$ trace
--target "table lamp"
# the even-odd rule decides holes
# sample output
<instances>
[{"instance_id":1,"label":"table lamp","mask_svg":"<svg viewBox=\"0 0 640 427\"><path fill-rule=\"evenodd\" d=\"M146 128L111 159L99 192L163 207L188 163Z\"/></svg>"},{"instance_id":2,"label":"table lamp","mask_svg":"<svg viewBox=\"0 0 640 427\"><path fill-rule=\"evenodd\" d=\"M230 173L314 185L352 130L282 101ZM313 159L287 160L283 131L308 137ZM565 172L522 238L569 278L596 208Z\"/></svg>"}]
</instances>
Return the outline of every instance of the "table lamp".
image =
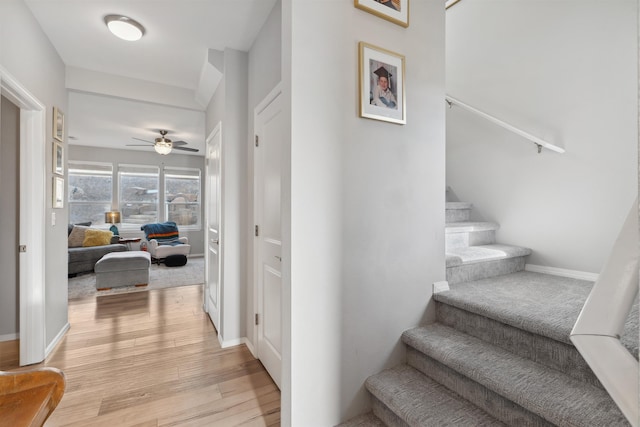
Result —
<instances>
[{"instance_id":1,"label":"table lamp","mask_svg":"<svg viewBox=\"0 0 640 427\"><path fill-rule=\"evenodd\" d=\"M105 223L111 223L112 225L109 230L115 235L119 235L119 231L116 225L114 224L122 222L121 221L121 215L119 211L111 211L105 213Z\"/></svg>"}]
</instances>

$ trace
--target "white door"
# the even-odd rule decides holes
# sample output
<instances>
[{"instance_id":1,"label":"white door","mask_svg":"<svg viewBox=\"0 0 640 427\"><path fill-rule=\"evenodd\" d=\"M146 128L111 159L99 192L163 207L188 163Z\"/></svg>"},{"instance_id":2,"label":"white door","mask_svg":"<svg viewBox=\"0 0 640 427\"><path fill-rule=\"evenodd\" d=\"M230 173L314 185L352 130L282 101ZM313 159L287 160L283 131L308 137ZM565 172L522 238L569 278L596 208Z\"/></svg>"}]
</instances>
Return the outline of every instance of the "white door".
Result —
<instances>
[{"instance_id":1,"label":"white door","mask_svg":"<svg viewBox=\"0 0 640 427\"><path fill-rule=\"evenodd\" d=\"M206 172L205 191L207 196L206 201L206 249L207 255L205 259L205 309L209 315L219 335L220 332L221 306L221 273L220 269L221 261L220 223L221 201L220 189L221 169L221 123L219 123L207 139L206 158Z\"/></svg>"},{"instance_id":2,"label":"white door","mask_svg":"<svg viewBox=\"0 0 640 427\"><path fill-rule=\"evenodd\" d=\"M281 219L281 172L283 153L284 125L280 92L276 91L266 99L256 111L255 123L256 139L254 171L256 236L254 245L256 264L255 272L257 296L257 305L256 303L258 336L257 351L259 358L275 382L280 387L281 374L282 330Z\"/></svg>"}]
</instances>

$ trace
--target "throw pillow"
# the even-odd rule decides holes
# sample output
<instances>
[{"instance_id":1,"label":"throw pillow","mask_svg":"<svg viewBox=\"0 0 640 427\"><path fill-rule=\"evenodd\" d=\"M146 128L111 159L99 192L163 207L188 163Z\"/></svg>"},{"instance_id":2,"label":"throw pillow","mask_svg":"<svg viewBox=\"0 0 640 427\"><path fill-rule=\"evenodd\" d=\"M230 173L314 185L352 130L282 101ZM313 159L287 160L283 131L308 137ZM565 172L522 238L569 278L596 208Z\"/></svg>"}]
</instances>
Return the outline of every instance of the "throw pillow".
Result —
<instances>
[{"instance_id":1,"label":"throw pillow","mask_svg":"<svg viewBox=\"0 0 640 427\"><path fill-rule=\"evenodd\" d=\"M111 239L113 235L112 231L94 229L88 228L85 232L85 237L82 245L83 247L102 246L111 244Z\"/></svg>"},{"instance_id":2,"label":"throw pillow","mask_svg":"<svg viewBox=\"0 0 640 427\"><path fill-rule=\"evenodd\" d=\"M90 221L86 222L84 222L73 224L68 224L68 236L70 235L73 229L74 225L85 226L89 227L93 223Z\"/></svg>"},{"instance_id":3,"label":"throw pillow","mask_svg":"<svg viewBox=\"0 0 640 427\"><path fill-rule=\"evenodd\" d=\"M85 226L81 226L75 225L68 237L68 247L82 247L85 236L85 232L89 227Z\"/></svg>"}]
</instances>

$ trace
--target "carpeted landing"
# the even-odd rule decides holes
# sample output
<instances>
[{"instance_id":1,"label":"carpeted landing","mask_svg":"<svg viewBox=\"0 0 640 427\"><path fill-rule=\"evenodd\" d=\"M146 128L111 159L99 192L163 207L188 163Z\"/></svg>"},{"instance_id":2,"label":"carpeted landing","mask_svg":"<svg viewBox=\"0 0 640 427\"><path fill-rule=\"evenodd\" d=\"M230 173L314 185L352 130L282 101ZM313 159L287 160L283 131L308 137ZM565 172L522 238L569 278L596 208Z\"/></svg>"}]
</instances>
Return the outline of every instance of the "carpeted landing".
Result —
<instances>
[{"instance_id":1,"label":"carpeted landing","mask_svg":"<svg viewBox=\"0 0 640 427\"><path fill-rule=\"evenodd\" d=\"M500 426L625 426L629 424L570 341L569 334L592 287L592 282L522 271L516 273L452 285L451 290L433 295L436 302L436 323L407 330L401 338L407 347L407 364L386 370L367 379L365 386L371 395L373 412L345 422L341 426ZM622 342L638 359L638 304L637 300L626 324Z\"/></svg>"},{"instance_id":2,"label":"carpeted landing","mask_svg":"<svg viewBox=\"0 0 640 427\"><path fill-rule=\"evenodd\" d=\"M176 267L168 267L163 264L158 265L153 263L150 267L150 278L148 286L142 287L128 286L124 287L112 288L111 290L97 291L95 286L96 282L95 274L91 273L82 275L68 279L68 285L69 299L73 299L132 292L137 292L156 289L200 284L204 283L204 257L194 257L188 259L186 266Z\"/></svg>"}]
</instances>

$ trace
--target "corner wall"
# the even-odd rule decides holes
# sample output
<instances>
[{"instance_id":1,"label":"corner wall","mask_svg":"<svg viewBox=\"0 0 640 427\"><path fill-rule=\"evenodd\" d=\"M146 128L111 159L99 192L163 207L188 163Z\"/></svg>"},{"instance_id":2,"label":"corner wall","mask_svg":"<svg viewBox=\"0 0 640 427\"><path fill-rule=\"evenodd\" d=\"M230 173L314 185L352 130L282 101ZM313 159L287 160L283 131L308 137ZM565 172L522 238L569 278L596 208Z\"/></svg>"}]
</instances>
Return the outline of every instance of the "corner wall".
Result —
<instances>
[{"instance_id":1,"label":"corner wall","mask_svg":"<svg viewBox=\"0 0 640 427\"><path fill-rule=\"evenodd\" d=\"M368 376L404 361L404 348L400 342L401 332L433 317L429 305L432 282L445 278L444 241L445 158L444 111L444 3L438 0L411 1L411 25L406 29L354 8L353 2L331 2L307 0L284 0L283 5L283 96L291 113L290 176L283 177L283 203L290 203L290 211L283 212L283 229L288 229L283 248L283 268L290 266L290 277L285 271L285 319L291 330L285 332L284 347L292 349L283 366L282 425L314 427L334 425L369 408L369 400L363 385ZM358 41L363 41L406 55L407 125L398 125L358 117Z\"/></svg>"},{"instance_id":2,"label":"corner wall","mask_svg":"<svg viewBox=\"0 0 640 427\"><path fill-rule=\"evenodd\" d=\"M462 1L447 11L447 92L455 98L565 148L565 155L544 150L538 155L533 144L481 118L455 107L447 111L447 183L459 200L473 203L476 218L501 223L497 238L499 242L530 247L533 251L528 264L594 273L600 272L637 192L638 78L637 0L598 1L594 0L566 0L559 2L536 2L497 0Z\"/></svg>"},{"instance_id":3,"label":"corner wall","mask_svg":"<svg viewBox=\"0 0 640 427\"><path fill-rule=\"evenodd\" d=\"M67 254L66 249L68 208L52 209L52 115L54 105L66 113L68 108L68 98L65 86L65 69L64 64L26 5L22 0L1 0L0 5L0 65L4 68L46 106L46 156L44 168L46 181L45 218L44 228L45 232L45 305L46 347L51 344L68 322L67 309ZM51 225L51 213L56 213L56 225ZM67 147L66 141L62 144Z\"/></svg>"}]
</instances>

